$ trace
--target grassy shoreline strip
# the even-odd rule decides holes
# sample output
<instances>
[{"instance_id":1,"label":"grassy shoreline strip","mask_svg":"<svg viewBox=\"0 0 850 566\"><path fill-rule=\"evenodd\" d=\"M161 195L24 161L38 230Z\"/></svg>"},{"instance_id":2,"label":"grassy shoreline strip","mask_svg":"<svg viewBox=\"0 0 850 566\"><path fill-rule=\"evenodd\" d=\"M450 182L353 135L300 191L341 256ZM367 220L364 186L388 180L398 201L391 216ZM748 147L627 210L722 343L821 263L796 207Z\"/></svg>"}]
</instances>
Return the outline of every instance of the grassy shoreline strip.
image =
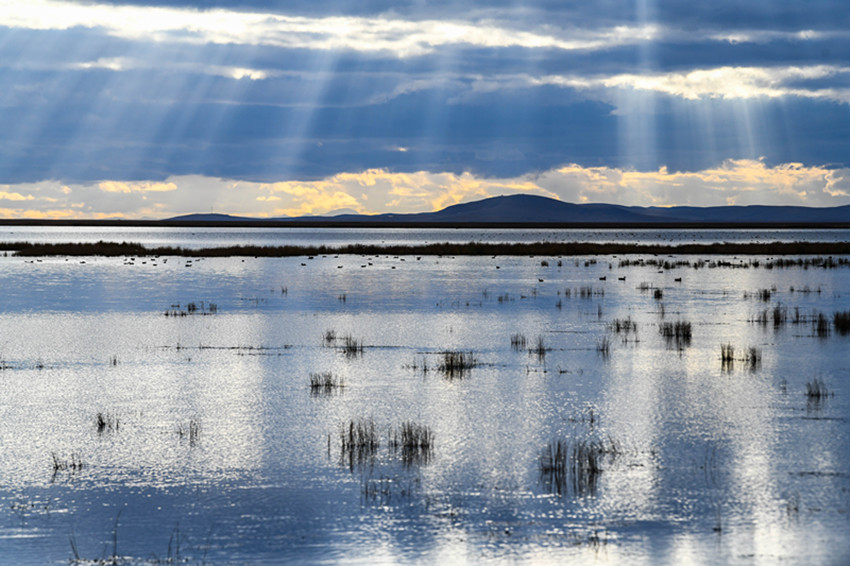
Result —
<instances>
[{"instance_id":1,"label":"grassy shoreline strip","mask_svg":"<svg viewBox=\"0 0 850 566\"><path fill-rule=\"evenodd\" d=\"M376 245L354 244L340 247L318 246L233 246L192 249L177 247L146 247L137 243L100 241L95 243L64 243L50 244L19 242L0 244L0 248L25 257L60 256L143 256L224 257L283 257L329 255L373 255L518 256L528 255L543 256L572 256L638 254L656 255L667 254L690 255L755 255L776 256L799 255L850 255L850 242L815 243L811 242L735 243L648 245L621 243L585 243L581 242L559 243L540 242L530 243L438 243L415 245Z\"/></svg>"}]
</instances>

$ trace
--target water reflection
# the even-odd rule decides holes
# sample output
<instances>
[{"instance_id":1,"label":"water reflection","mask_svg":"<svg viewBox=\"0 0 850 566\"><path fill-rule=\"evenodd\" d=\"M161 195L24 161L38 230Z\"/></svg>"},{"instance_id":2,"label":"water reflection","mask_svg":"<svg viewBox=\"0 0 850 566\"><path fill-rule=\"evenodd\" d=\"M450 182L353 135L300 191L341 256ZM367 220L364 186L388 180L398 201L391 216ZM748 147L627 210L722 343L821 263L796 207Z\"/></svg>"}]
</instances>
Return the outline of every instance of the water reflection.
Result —
<instances>
[{"instance_id":1,"label":"water reflection","mask_svg":"<svg viewBox=\"0 0 850 566\"><path fill-rule=\"evenodd\" d=\"M0 275L6 292L0 322L0 416L0 533L4 554L20 564L68 560L70 532L82 557L95 560L110 545L117 522L121 554L142 563L154 554L163 557L179 524L185 558L212 563L375 560L409 562L447 560L644 562L770 560L838 562L848 555L843 493L849 488L845 335L794 322L793 312L821 312L832 327L832 312L850 311L848 270L672 267L659 273L654 264L620 264L621 258L542 264L539 258L315 258L222 260L126 265L124 258L24 264L18 258L0 258ZM789 314L780 325L758 321L777 307ZM806 536L830 541L810 553ZM725 343L732 346L731 365L722 361Z\"/></svg>"}]
</instances>

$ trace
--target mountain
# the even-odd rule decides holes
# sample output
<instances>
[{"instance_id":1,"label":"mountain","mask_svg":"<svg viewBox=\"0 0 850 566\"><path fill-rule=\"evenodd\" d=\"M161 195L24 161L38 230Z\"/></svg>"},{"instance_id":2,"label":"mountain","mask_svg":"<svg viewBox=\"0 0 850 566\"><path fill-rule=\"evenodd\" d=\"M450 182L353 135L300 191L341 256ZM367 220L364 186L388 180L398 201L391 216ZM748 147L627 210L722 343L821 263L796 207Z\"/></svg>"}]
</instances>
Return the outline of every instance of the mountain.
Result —
<instances>
[{"instance_id":1,"label":"mountain","mask_svg":"<svg viewBox=\"0 0 850 566\"><path fill-rule=\"evenodd\" d=\"M528 224L624 224L679 223L751 224L764 223L784 224L793 223L846 223L850 224L850 206L821 208L793 206L766 206L762 205L706 207L632 207L609 204L574 204L536 195L520 194L492 197L477 201L453 205L438 211L425 213L360 215L348 210L340 210L321 216L286 217L269 219L241 217L222 214L195 214L170 218L169 222L199 222L216 223L239 222L275 222L370 223L411 223L484 224L505 223Z\"/></svg>"}]
</instances>

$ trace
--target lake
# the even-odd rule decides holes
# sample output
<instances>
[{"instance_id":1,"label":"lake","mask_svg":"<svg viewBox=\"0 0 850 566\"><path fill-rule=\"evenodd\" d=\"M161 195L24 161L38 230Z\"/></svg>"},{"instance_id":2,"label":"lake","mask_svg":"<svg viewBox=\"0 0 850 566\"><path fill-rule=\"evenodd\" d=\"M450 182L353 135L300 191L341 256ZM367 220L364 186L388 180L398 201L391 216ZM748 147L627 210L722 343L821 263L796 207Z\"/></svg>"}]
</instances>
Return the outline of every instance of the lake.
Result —
<instances>
[{"instance_id":1,"label":"lake","mask_svg":"<svg viewBox=\"0 0 850 566\"><path fill-rule=\"evenodd\" d=\"M850 310L850 268L778 265L763 257L471 257L327 255L311 258L0 258L0 455L0 557L13 564L88 563L113 557L121 564L437 563L764 564L845 564L850 558L850 425L850 340L840 315ZM153 245L187 245L449 241L536 241L551 238L613 238L605 241L788 241L850 237L843 232L641 232L636 236L600 231L444 231L236 230L70 230L4 227L3 241L133 241Z\"/></svg>"}]
</instances>

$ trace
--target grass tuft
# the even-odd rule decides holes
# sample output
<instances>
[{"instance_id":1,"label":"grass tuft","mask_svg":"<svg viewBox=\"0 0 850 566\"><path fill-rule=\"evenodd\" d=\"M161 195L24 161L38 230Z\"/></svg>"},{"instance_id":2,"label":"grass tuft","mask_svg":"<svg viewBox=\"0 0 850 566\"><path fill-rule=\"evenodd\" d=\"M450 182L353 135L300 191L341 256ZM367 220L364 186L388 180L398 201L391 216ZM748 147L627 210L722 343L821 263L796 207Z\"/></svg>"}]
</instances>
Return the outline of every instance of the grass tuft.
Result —
<instances>
[{"instance_id":1,"label":"grass tuft","mask_svg":"<svg viewBox=\"0 0 850 566\"><path fill-rule=\"evenodd\" d=\"M352 420L342 425L339 432L341 462L353 470L355 466L364 464L374 459L380 445L376 426L373 419L369 418L356 421Z\"/></svg>"},{"instance_id":2,"label":"grass tuft","mask_svg":"<svg viewBox=\"0 0 850 566\"><path fill-rule=\"evenodd\" d=\"M455 351L445 351L443 354L443 360L438 366L438 370L442 372L449 379L461 378L468 374L472 369L479 364L471 352Z\"/></svg>"},{"instance_id":3,"label":"grass tuft","mask_svg":"<svg viewBox=\"0 0 850 566\"><path fill-rule=\"evenodd\" d=\"M434 435L429 426L407 421L398 428L390 432L389 446L392 451L400 456L404 464L409 467L418 464L426 464L430 459L434 442Z\"/></svg>"},{"instance_id":4,"label":"grass tuft","mask_svg":"<svg viewBox=\"0 0 850 566\"><path fill-rule=\"evenodd\" d=\"M563 439L557 439L548 443L541 452L538 459L538 466L542 482L554 493L561 495L571 491L576 496L595 495L599 478L603 470L602 463L605 457L616 458L621 452L619 445L610 438L607 442L600 440L589 441L585 440L570 442Z\"/></svg>"},{"instance_id":5,"label":"grass tuft","mask_svg":"<svg viewBox=\"0 0 850 566\"><path fill-rule=\"evenodd\" d=\"M329 395L345 387L344 380L330 372L310 372L310 387L312 395Z\"/></svg>"},{"instance_id":6,"label":"grass tuft","mask_svg":"<svg viewBox=\"0 0 850 566\"><path fill-rule=\"evenodd\" d=\"M201 434L201 425L199 421L195 419L191 419L187 425L179 425L176 432L181 439L186 439L191 447L195 446L200 442Z\"/></svg>"},{"instance_id":7,"label":"grass tuft","mask_svg":"<svg viewBox=\"0 0 850 566\"><path fill-rule=\"evenodd\" d=\"M98 412L95 417L95 423L96 429L99 434L115 432L119 430L120 424L118 417L110 413Z\"/></svg>"},{"instance_id":8,"label":"grass tuft","mask_svg":"<svg viewBox=\"0 0 850 566\"><path fill-rule=\"evenodd\" d=\"M518 333L511 335L510 339L511 347L512 349L517 351L525 349L527 344L527 339L525 335Z\"/></svg>"},{"instance_id":9,"label":"grass tuft","mask_svg":"<svg viewBox=\"0 0 850 566\"><path fill-rule=\"evenodd\" d=\"M822 400L833 394L827 389L825 383L816 377L812 382L807 382L806 387L806 395L809 400L816 401Z\"/></svg>"},{"instance_id":10,"label":"grass tuft","mask_svg":"<svg viewBox=\"0 0 850 566\"><path fill-rule=\"evenodd\" d=\"M843 311L841 312L835 312L833 315L833 325L835 329L840 335L844 336L850 334L850 311Z\"/></svg>"},{"instance_id":11,"label":"grass tuft","mask_svg":"<svg viewBox=\"0 0 850 566\"><path fill-rule=\"evenodd\" d=\"M665 322L660 325L659 330L662 336L666 339L669 344L675 343L676 347L681 349L685 346L690 345L692 337L692 325L689 321L680 321L673 322Z\"/></svg>"}]
</instances>

